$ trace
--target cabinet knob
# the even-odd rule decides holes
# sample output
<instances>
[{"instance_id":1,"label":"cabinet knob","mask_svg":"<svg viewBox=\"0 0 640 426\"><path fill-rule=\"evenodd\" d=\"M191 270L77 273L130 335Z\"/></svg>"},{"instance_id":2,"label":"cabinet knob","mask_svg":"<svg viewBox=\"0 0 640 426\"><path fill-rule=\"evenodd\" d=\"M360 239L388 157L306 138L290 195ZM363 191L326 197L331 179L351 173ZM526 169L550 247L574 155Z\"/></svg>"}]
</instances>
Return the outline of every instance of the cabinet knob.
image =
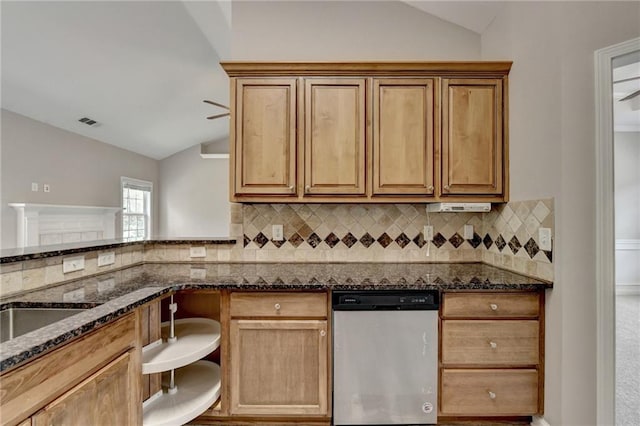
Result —
<instances>
[{"instance_id":1,"label":"cabinet knob","mask_svg":"<svg viewBox=\"0 0 640 426\"><path fill-rule=\"evenodd\" d=\"M490 341L489 344L492 349L496 349L497 347L497 343L492 341Z\"/></svg>"},{"instance_id":2,"label":"cabinet knob","mask_svg":"<svg viewBox=\"0 0 640 426\"><path fill-rule=\"evenodd\" d=\"M444 190L449 191L450 187L449 185L444 185L443 188Z\"/></svg>"},{"instance_id":3,"label":"cabinet knob","mask_svg":"<svg viewBox=\"0 0 640 426\"><path fill-rule=\"evenodd\" d=\"M498 310L498 305L494 303L491 303L490 306L491 310L496 311Z\"/></svg>"},{"instance_id":4,"label":"cabinet knob","mask_svg":"<svg viewBox=\"0 0 640 426\"><path fill-rule=\"evenodd\" d=\"M320 332L320 336L322 337L326 336L326 332L325 330L321 330Z\"/></svg>"},{"instance_id":5,"label":"cabinet knob","mask_svg":"<svg viewBox=\"0 0 640 426\"><path fill-rule=\"evenodd\" d=\"M427 190L431 192L432 191L434 190L434 187L431 185L427 187Z\"/></svg>"},{"instance_id":6,"label":"cabinet knob","mask_svg":"<svg viewBox=\"0 0 640 426\"><path fill-rule=\"evenodd\" d=\"M294 188L294 187L292 184L290 187L289 185L289 190L293 190Z\"/></svg>"},{"instance_id":7,"label":"cabinet knob","mask_svg":"<svg viewBox=\"0 0 640 426\"><path fill-rule=\"evenodd\" d=\"M311 192L310 191L310 187L311 186L307 185L305 187L305 193Z\"/></svg>"},{"instance_id":8,"label":"cabinet knob","mask_svg":"<svg viewBox=\"0 0 640 426\"><path fill-rule=\"evenodd\" d=\"M490 391L488 391L488 394L489 398L493 400L496 399L496 394L494 392Z\"/></svg>"},{"instance_id":9,"label":"cabinet knob","mask_svg":"<svg viewBox=\"0 0 640 426\"><path fill-rule=\"evenodd\" d=\"M281 309L281 305L278 303L277 302L274 306L274 307L276 310L280 310Z\"/></svg>"}]
</instances>

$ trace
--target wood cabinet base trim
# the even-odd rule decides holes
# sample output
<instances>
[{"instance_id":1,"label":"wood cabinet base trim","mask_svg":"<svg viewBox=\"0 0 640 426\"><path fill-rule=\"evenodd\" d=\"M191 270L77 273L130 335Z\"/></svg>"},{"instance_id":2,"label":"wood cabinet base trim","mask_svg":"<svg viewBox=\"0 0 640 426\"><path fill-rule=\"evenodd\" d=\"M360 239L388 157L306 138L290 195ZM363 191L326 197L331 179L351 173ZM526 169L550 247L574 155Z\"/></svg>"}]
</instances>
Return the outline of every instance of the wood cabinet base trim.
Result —
<instances>
[{"instance_id":1,"label":"wood cabinet base trim","mask_svg":"<svg viewBox=\"0 0 640 426\"><path fill-rule=\"evenodd\" d=\"M485 423L492 425L500 424L509 425L530 425L532 420L532 416L513 416L509 417L483 416L438 416L438 424L465 425L477 425Z\"/></svg>"},{"instance_id":2,"label":"wood cabinet base trim","mask_svg":"<svg viewBox=\"0 0 640 426\"><path fill-rule=\"evenodd\" d=\"M332 418L327 416L293 416L219 416L201 415L190 423L199 424L213 424L236 425L256 424L261 425L280 425L284 424L307 425L330 425Z\"/></svg>"}]
</instances>

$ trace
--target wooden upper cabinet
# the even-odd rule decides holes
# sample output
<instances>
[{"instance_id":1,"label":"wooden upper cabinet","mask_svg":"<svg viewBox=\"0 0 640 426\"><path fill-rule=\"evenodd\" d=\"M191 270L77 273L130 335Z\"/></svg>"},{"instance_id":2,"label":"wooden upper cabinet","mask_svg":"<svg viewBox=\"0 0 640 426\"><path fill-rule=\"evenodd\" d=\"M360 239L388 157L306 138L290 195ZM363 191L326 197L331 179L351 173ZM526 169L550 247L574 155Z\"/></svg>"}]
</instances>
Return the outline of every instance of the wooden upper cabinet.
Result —
<instances>
[{"instance_id":1,"label":"wooden upper cabinet","mask_svg":"<svg viewBox=\"0 0 640 426\"><path fill-rule=\"evenodd\" d=\"M304 195L328 194L335 195L365 195L366 147L366 79L348 79L310 78L305 80L304 161Z\"/></svg>"},{"instance_id":2,"label":"wooden upper cabinet","mask_svg":"<svg viewBox=\"0 0 640 426\"><path fill-rule=\"evenodd\" d=\"M443 79L442 120L442 178L442 195L503 195L503 169L505 165L503 154L503 79Z\"/></svg>"},{"instance_id":3,"label":"wooden upper cabinet","mask_svg":"<svg viewBox=\"0 0 640 426\"><path fill-rule=\"evenodd\" d=\"M434 125L436 119L434 112L434 79L373 79L373 195L412 195L429 196L434 193Z\"/></svg>"},{"instance_id":4,"label":"wooden upper cabinet","mask_svg":"<svg viewBox=\"0 0 640 426\"><path fill-rule=\"evenodd\" d=\"M511 62L227 62L222 64L231 81L231 200L236 202L313 203L413 203L443 201L458 202L508 202L508 76Z\"/></svg>"},{"instance_id":5,"label":"wooden upper cabinet","mask_svg":"<svg viewBox=\"0 0 640 426\"><path fill-rule=\"evenodd\" d=\"M238 78L236 82L235 93L235 104L232 109L235 120L235 137L231 137L234 150L233 179L232 187L235 195L266 194L287 196L296 195L296 128L297 80L293 78L275 78L253 79Z\"/></svg>"}]
</instances>

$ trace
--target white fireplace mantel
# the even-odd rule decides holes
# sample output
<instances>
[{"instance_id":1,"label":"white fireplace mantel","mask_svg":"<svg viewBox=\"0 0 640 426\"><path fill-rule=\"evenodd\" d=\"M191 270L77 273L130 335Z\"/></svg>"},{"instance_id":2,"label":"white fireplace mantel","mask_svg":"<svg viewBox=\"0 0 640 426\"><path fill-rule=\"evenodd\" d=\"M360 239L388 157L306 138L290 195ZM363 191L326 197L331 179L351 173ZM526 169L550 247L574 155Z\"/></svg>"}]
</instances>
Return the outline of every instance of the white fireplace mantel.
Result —
<instances>
[{"instance_id":1,"label":"white fireplace mantel","mask_svg":"<svg viewBox=\"0 0 640 426\"><path fill-rule=\"evenodd\" d=\"M16 244L18 248L23 247L67 243L115 238L116 213L120 211L120 207L82 206L24 203L8 203L17 211L17 239Z\"/></svg>"}]
</instances>

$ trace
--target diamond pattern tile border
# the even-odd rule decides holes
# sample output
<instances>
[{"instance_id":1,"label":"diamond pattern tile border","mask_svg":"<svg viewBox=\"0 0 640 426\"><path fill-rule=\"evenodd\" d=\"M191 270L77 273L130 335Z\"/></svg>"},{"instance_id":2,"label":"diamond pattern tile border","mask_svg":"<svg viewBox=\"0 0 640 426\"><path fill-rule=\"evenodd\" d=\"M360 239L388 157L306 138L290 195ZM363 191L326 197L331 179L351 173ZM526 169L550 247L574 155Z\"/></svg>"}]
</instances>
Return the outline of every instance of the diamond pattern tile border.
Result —
<instances>
[{"instance_id":1,"label":"diamond pattern tile border","mask_svg":"<svg viewBox=\"0 0 640 426\"><path fill-rule=\"evenodd\" d=\"M466 240L474 249L483 244L488 251L494 244L502 252L507 245L514 256L521 250L525 250L529 258L533 259L539 252L543 252L550 263L554 260L552 251L541 250L533 238L529 238L523 246L517 237L513 236L507 243L501 233L494 241L488 233L482 238L475 232L473 239L464 240L457 232L447 240L442 234L438 233L434 237L433 243L438 249L448 241L458 250ZM418 248L422 248L428 243L421 232L411 239L403 232L394 240L387 233L383 233L376 238L367 233L358 239L349 231L341 238L332 231L324 240L328 248L335 248L341 241L347 248L352 248L359 241L366 249L376 242L386 249L393 241L401 248L406 248L412 241ZM270 241L276 248L280 248L287 242L296 248L306 241L313 248L318 248L323 241L316 233L311 233L306 240L299 233L294 233L286 240L280 241L270 240L260 231L252 240L248 235L243 235L243 246L247 247L252 242L259 248L264 248Z\"/></svg>"}]
</instances>

